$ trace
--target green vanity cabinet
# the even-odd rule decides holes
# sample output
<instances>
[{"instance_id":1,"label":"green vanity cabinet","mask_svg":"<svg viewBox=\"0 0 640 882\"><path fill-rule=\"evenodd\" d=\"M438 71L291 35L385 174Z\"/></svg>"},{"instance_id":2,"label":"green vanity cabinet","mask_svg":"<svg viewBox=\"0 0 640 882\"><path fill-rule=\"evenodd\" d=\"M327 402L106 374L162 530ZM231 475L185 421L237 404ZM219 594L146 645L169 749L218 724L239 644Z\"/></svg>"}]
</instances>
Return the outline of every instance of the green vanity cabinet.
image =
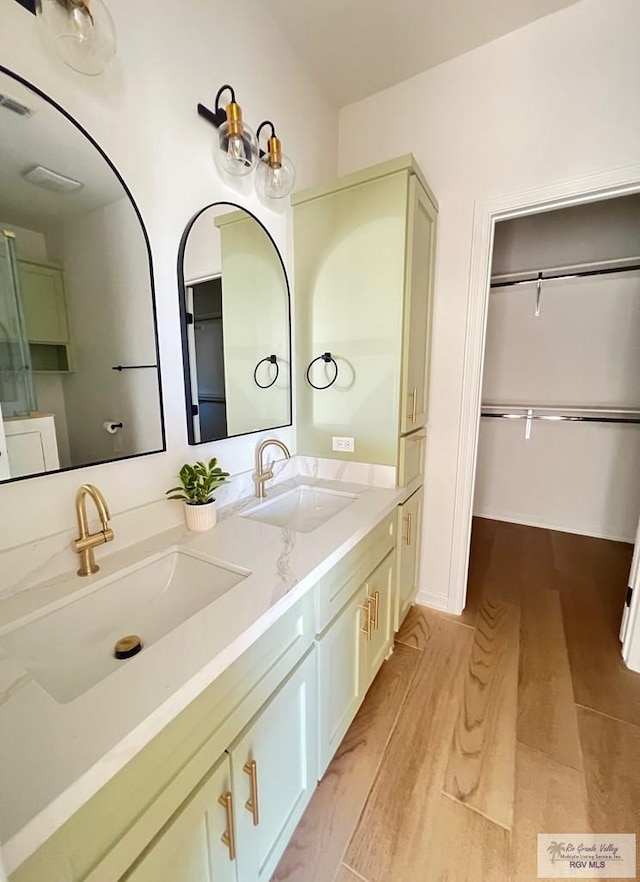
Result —
<instances>
[{"instance_id":1,"label":"green vanity cabinet","mask_svg":"<svg viewBox=\"0 0 640 882\"><path fill-rule=\"evenodd\" d=\"M224 882L238 882L236 861L229 858L229 848L225 841L229 834L229 817L233 818L233 797L231 789L231 771L229 758L226 752L205 778L179 808L166 827L142 854L130 871L122 878L130 882Z\"/></svg>"},{"instance_id":2,"label":"green vanity cabinet","mask_svg":"<svg viewBox=\"0 0 640 882\"><path fill-rule=\"evenodd\" d=\"M314 646L314 604L311 591L285 613L199 696L194 700L53 834L47 841L11 874L10 882L115 882L134 870L142 856L164 836L171 824L241 733L247 729Z\"/></svg>"},{"instance_id":3,"label":"green vanity cabinet","mask_svg":"<svg viewBox=\"0 0 640 882\"><path fill-rule=\"evenodd\" d=\"M319 757L320 775L324 773L356 714L374 678L392 647L392 623L395 604L395 550L391 550L371 573L318 641L319 701Z\"/></svg>"},{"instance_id":4,"label":"green vanity cabinet","mask_svg":"<svg viewBox=\"0 0 640 882\"><path fill-rule=\"evenodd\" d=\"M68 372L71 368L70 337L63 272L61 268L40 262L18 259L18 268L20 283L20 295L23 308L27 335L30 347L33 370L38 371Z\"/></svg>"},{"instance_id":5,"label":"green vanity cabinet","mask_svg":"<svg viewBox=\"0 0 640 882\"><path fill-rule=\"evenodd\" d=\"M411 432L427 423L428 410L430 353L430 340L431 336L436 225L437 212L434 203L417 176L413 173L409 180L404 298L400 435Z\"/></svg>"},{"instance_id":6,"label":"green vanity cabinet","mask_svg":"<svg viewBox=\"0 0 640 882\"><path fill-rule=\"evenodd\" d=\"M317 688L316 649L314 648L230 748L234 802L236 817L236 840L239 882L268 882L316 787L318 775L317 764Z\"/></svg>"},{"instance_id":7,"label":"green vanity cabinet","mask_svg":"<svg viewBox=\"0 0 640 882\"><path fill-rule=\"evenodd\" d=\"M396 515L395 511L371 530L316 586L316 619L318 652L319 750L320 776L324 773L354 717L381 664L391 651L393 618L396 605Z\"/></svg>"},{"instance_id":8,"label":"green vanity cabinet","mask_svg":"<svg viewBox=\"0 0 640 882\"><path fill-rule=\"evenodd\" d=\"M395 594L394 629L398 629L407 613L417 594L422 524L423 489L419 488L403 504L398 507L397 542L397 582Z\"/></svg>"},{"instance_id":9,"label":"green vanity cabinet","mask_svg":"<svg viewBox=\"0 0 640 882\"><path fill-rule=\"evenodd\" d=\"M365 582L366 596L370 611L369 616L369 634L365 644L365 658L362 671L364 681L362 690L363 696L370 686L385 658L390 654L394 605L396 558L396 551L391 551L369 576Z\"/></svg>"},{"instance_id":10,"label":"green vanity cabinet","mask_svg":"<svg viewBox=\"0 0 640 882\"><path fill-rule=\"evenodd\" d=\"M268 882L316 786L316 651L312 650L178 809L172 818L121 879L128 882Z\"/></svg>"},{"instance_id":11,"label":"green vanity cabinet","mask_svg":"<svg viewBox=\"0 0 640 882\"><path fill-rule=\"evenodd\" d=\"M318 641L319 721L319 775L323 775L355 716L363 698L363 670L365 663L365 643L369 617L366 589L363 584Z\"/></svg>"}]
</instances>

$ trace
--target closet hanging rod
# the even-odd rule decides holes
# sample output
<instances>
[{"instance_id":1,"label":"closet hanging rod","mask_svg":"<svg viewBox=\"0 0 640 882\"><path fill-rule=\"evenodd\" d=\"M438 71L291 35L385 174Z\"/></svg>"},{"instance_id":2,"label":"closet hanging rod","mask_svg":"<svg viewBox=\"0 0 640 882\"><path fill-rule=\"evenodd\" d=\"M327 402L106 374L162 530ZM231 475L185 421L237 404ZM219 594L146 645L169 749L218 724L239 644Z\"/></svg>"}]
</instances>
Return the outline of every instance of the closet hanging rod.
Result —
<instances>
[{"instance_id":1,"label":"closet hanging rod","mask_svg":"<svg viewBox=\"0 0 640 882\"><path fill-rule=\"evenodd\" d=\"M503 413L487 412L481 412L481 418L488 418L507 419L514 420L523 419L528 421L533 420L543 420L555 422L565 421L580 422L612 423L619 424L636 424L640 425L640 415L634 418L598 416L581 416L561 414L549 414L519 413L507 412Z\"/></svg>"},{"instance_id":2,"label":"closet hanging rod","mask_svg":"<svg viewBox=\"0 0 640 882\"><path fill-rule=\"evenodd\" d=\"M582 278L635 271L640 270L640 263L624 266L586 270L582 270L560 273L551 273L545 274L545 270L540 272L534 276L513 281L503 281L491 282L490 288L514 287L519 285L530 284L536 284L540 281L546 281L573 278Z\"/></svg>"},{"instance_id":3,"label":"closet hanging rod","mask_svg":"<svg viewBox=\"0 0 640 882\"><path fill-rule=\"evenodd\" d=\"M634 408L621 408L601 406L590 407L573 405L569 406L531 404L523 405L506 402L494 403L484 402L481 406L482 412L501 412L512 413L516 411L530 411L546 414L553 414L557 413L572 416L592 415L640 417L640 409Z\"/></svg>"}]
</instances>

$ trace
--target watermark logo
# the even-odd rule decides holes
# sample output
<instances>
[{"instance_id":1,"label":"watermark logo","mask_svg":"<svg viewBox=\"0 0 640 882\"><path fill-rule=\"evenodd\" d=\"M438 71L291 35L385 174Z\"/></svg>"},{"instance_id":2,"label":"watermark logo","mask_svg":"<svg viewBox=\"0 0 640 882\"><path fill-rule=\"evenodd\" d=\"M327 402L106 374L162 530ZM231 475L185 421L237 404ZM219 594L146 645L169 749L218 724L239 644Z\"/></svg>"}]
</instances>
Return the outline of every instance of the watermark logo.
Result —
<instances>
[{"instance_id":1,"label":"watermark logo","mask_svg":"<svg viewBox=\"0 0 640 882\"><path fill-rule=\"evenodd\" d=\"M557 833L555 834L538 834L538 878L603 878L636 879L636 834L569 834Z\"/></svg>"}]
</instances>

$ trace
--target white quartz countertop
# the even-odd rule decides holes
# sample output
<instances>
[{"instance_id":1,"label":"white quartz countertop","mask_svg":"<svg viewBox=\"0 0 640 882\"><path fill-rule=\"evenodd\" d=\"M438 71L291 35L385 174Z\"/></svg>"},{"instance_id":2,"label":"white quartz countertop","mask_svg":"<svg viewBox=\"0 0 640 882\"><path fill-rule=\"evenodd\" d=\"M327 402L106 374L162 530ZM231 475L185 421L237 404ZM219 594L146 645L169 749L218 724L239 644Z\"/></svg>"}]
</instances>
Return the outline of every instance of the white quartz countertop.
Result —
<instances>
[{"instance_id":1,"label":"white quartz countertop","mask_svg":"<svg viewBox=\"0 0 640 882\"><path fill-rule=\"evenodd\" d=\"M298 533L239 516L241 512L256 505L254 497L232 505L212 531L197 535L180 526L108 555L97 552L101 567L98 579L121 570L162 550L180 547L251 572L247 578L70 703L58 704L33 678L0 650L0 842L9 873L36 849L234 661L377 524L407 497L407 491L298 477L268 489L269 500L302 483L357 494L353 503L311 533ZM69 593L69 573L0 601L0 628ZM84 588L88 580L77 580L77 590Z\"/></svg>"}]
</instances>

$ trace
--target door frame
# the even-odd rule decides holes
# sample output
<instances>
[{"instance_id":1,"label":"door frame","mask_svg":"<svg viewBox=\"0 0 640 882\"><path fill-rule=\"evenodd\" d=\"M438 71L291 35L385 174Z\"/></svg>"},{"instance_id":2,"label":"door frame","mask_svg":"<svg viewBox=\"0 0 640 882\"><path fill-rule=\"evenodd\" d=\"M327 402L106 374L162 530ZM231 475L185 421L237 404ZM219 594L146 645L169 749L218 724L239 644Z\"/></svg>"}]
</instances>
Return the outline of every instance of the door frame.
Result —
<instances>
[{"instance_id":1,"label":"door frame","mask_svg":"<svg viewBox=\"0 0 640 882\"><path fill-rule=\"evenodd\" d=\"M474 493L479 435L482 386L495 222L640 192L640 165L632 165L497 198L481 202L474 201L473 228L462 386L461 413L457 457L452 542L449 577L448 611L459 615L465 607L469 562Z\"/></svg>"}]
</instances>

